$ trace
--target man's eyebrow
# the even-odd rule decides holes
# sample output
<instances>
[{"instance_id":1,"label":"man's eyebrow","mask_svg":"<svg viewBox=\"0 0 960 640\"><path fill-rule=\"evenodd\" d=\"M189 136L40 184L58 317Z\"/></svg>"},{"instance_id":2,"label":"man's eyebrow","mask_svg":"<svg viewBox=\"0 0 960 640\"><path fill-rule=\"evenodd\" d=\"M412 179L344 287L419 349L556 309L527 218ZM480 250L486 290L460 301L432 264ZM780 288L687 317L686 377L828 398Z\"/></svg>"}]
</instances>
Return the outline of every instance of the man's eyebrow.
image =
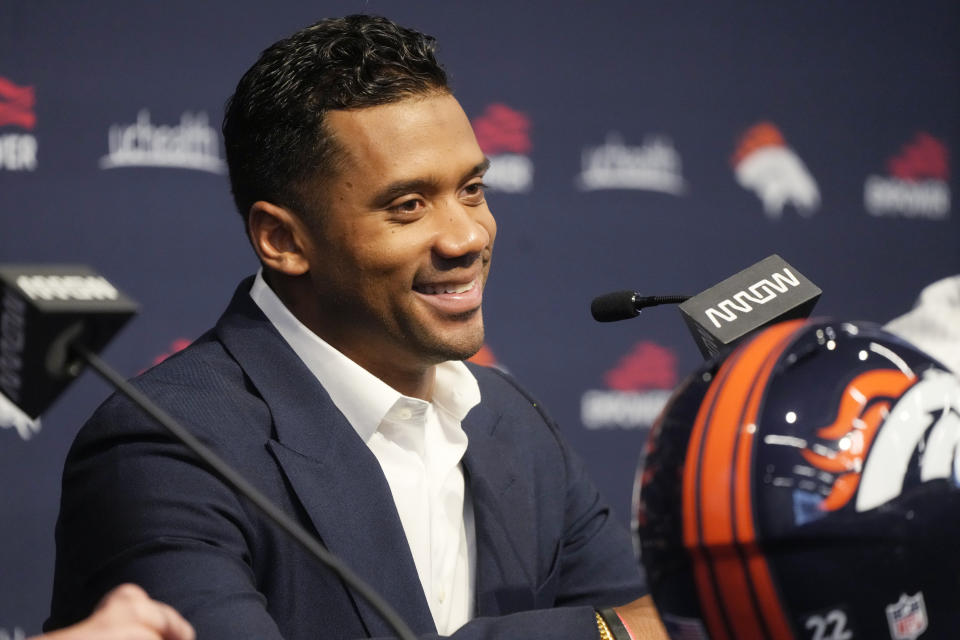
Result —
<instances>
[{"instance_id":1,"label":"man's eyebrow","mask_svg":"<svg viewBox=\"0 0 960 640\"><path fill-rule=\"evenodd\" d=\"M398 197L410 193L422 192L434 189L439 183L433 179L413 179L390 184L374 196L374 201L378 207L385 206Z\"/></svg>"},{"instance_id":2,"label":"man's eyebrow","mask_svg":"<svg viewBox=\"0 0 960 640\"><path fill-rule=\"evenodd\" d=\"M489 168L491 164L491 161L489 157L484 157L483 161L479 163L463 176L466 178L485 173Z\"/></svg>"},{"instance_id":3,"label":"man's eyebrow","mask_svg":"<svg viewBox=\"0 0 960 640\"><path fill-rule=\"evenodd\" d=\"M375 196L373 200L379 206L385 206L396 198L409 193L422 192L437 188L439 184L438 180L431 178L419 178L394 183L387 186ZM484 173L488 170L491 162L486 156L483 161L472 167L461 176L461 182Z\"/></svg>"}]
</instances>

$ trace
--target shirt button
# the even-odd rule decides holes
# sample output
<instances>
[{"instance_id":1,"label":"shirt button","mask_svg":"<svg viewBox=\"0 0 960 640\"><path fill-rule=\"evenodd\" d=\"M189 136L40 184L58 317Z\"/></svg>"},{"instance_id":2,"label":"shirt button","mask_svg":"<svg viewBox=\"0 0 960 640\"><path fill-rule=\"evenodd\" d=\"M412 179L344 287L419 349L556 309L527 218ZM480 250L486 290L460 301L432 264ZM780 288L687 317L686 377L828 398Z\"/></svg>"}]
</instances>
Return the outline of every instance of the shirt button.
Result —
<instances>
[{"instance_id":1,"label":"shirt button","mask_svg":"<svg viewBox=\"0 0 960 640\"><path fill-rule=\"evenodd\" d=\"M442 589L438 592L437 597L439 602L442 603L444 602L445 598L446 595L445 590Z\"/></svg>"},{"instance_id":2,"label":"shirt button","mask_svg":"<svg viewBox=\"0 0 960 640\"><path fill-rule=\"evenodd\" d=\"M398 417L402 420L407 420L411 419L412 415L412 411L408 408L401 408L398 412Z\"/></svg>"}]
</instances>

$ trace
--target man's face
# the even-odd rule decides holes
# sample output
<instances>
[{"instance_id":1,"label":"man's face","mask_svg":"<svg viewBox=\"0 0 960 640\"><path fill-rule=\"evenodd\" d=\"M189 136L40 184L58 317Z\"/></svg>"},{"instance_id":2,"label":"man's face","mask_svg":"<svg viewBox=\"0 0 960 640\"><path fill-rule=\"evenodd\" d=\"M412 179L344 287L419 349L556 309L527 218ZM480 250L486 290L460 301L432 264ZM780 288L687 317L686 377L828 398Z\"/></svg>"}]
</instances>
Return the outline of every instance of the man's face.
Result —
<instances>
[{"instance_id":1,"label":"man's face","mask_svg":"<svg viewBox=\"0 0 960 640\"><path fill-rule=\"evenodd\" d=\"M382 106L329 112L325 120L343 155L335 175L322 185L324 208L314 214L307 250L314 296L316 308L307 310L310 328L346 355L383 379L397 371L415 371L446 360L468 358L482 346L484 333L481 311L482 294L488 274L497 226L485 202L482 178L487 164L467 118L456 99L447 94L429 94Z\"/></svg>"}]
</instances>

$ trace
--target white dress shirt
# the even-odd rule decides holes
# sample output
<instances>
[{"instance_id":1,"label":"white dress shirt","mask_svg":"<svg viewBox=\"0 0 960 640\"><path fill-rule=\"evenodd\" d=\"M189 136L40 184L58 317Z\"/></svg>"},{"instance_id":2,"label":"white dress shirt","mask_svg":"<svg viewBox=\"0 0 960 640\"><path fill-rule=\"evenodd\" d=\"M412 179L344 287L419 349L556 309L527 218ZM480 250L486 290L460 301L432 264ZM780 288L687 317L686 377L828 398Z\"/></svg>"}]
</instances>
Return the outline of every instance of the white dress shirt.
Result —
<instances>
[{"instance_id":1,"label":"white dress shirt","mask_svg":"<svg viewBox=\"0 0 960 640\"><path fill-rule=\"evenodd\" d=\"M249 295L325 388L329 396L377 458L387 480L438 632L442 635L451 634L474 616L475 536L472 504L460 463L468 442L460 422L481 399L477 381L461 361L437 364L433 394L430 402L402 395L331 346L303 325L283 304L258 272Z\"/></svg>"}]
</instances>

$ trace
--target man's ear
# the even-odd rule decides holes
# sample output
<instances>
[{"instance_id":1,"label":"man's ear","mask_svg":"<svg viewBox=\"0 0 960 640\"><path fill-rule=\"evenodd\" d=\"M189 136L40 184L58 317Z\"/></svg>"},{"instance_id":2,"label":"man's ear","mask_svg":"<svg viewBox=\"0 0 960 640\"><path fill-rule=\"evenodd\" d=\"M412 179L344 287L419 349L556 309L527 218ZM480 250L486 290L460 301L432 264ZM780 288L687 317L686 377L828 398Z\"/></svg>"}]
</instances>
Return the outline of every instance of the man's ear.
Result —
<instances>
[{"instance_id":1,"label":"man's ear","mask_svg":"<svg viewBox=\"0 0 960 640\"><path fill-rule=\"evenodd\" d=\"M305 250L309 240L306 226L295 213L284 207L264 201L256 201L251 206L248 218L248 233L254 249L264 266L275 271L292 276L302 275L308 271L310 266Z\"/></svg>"}]
</instances>

